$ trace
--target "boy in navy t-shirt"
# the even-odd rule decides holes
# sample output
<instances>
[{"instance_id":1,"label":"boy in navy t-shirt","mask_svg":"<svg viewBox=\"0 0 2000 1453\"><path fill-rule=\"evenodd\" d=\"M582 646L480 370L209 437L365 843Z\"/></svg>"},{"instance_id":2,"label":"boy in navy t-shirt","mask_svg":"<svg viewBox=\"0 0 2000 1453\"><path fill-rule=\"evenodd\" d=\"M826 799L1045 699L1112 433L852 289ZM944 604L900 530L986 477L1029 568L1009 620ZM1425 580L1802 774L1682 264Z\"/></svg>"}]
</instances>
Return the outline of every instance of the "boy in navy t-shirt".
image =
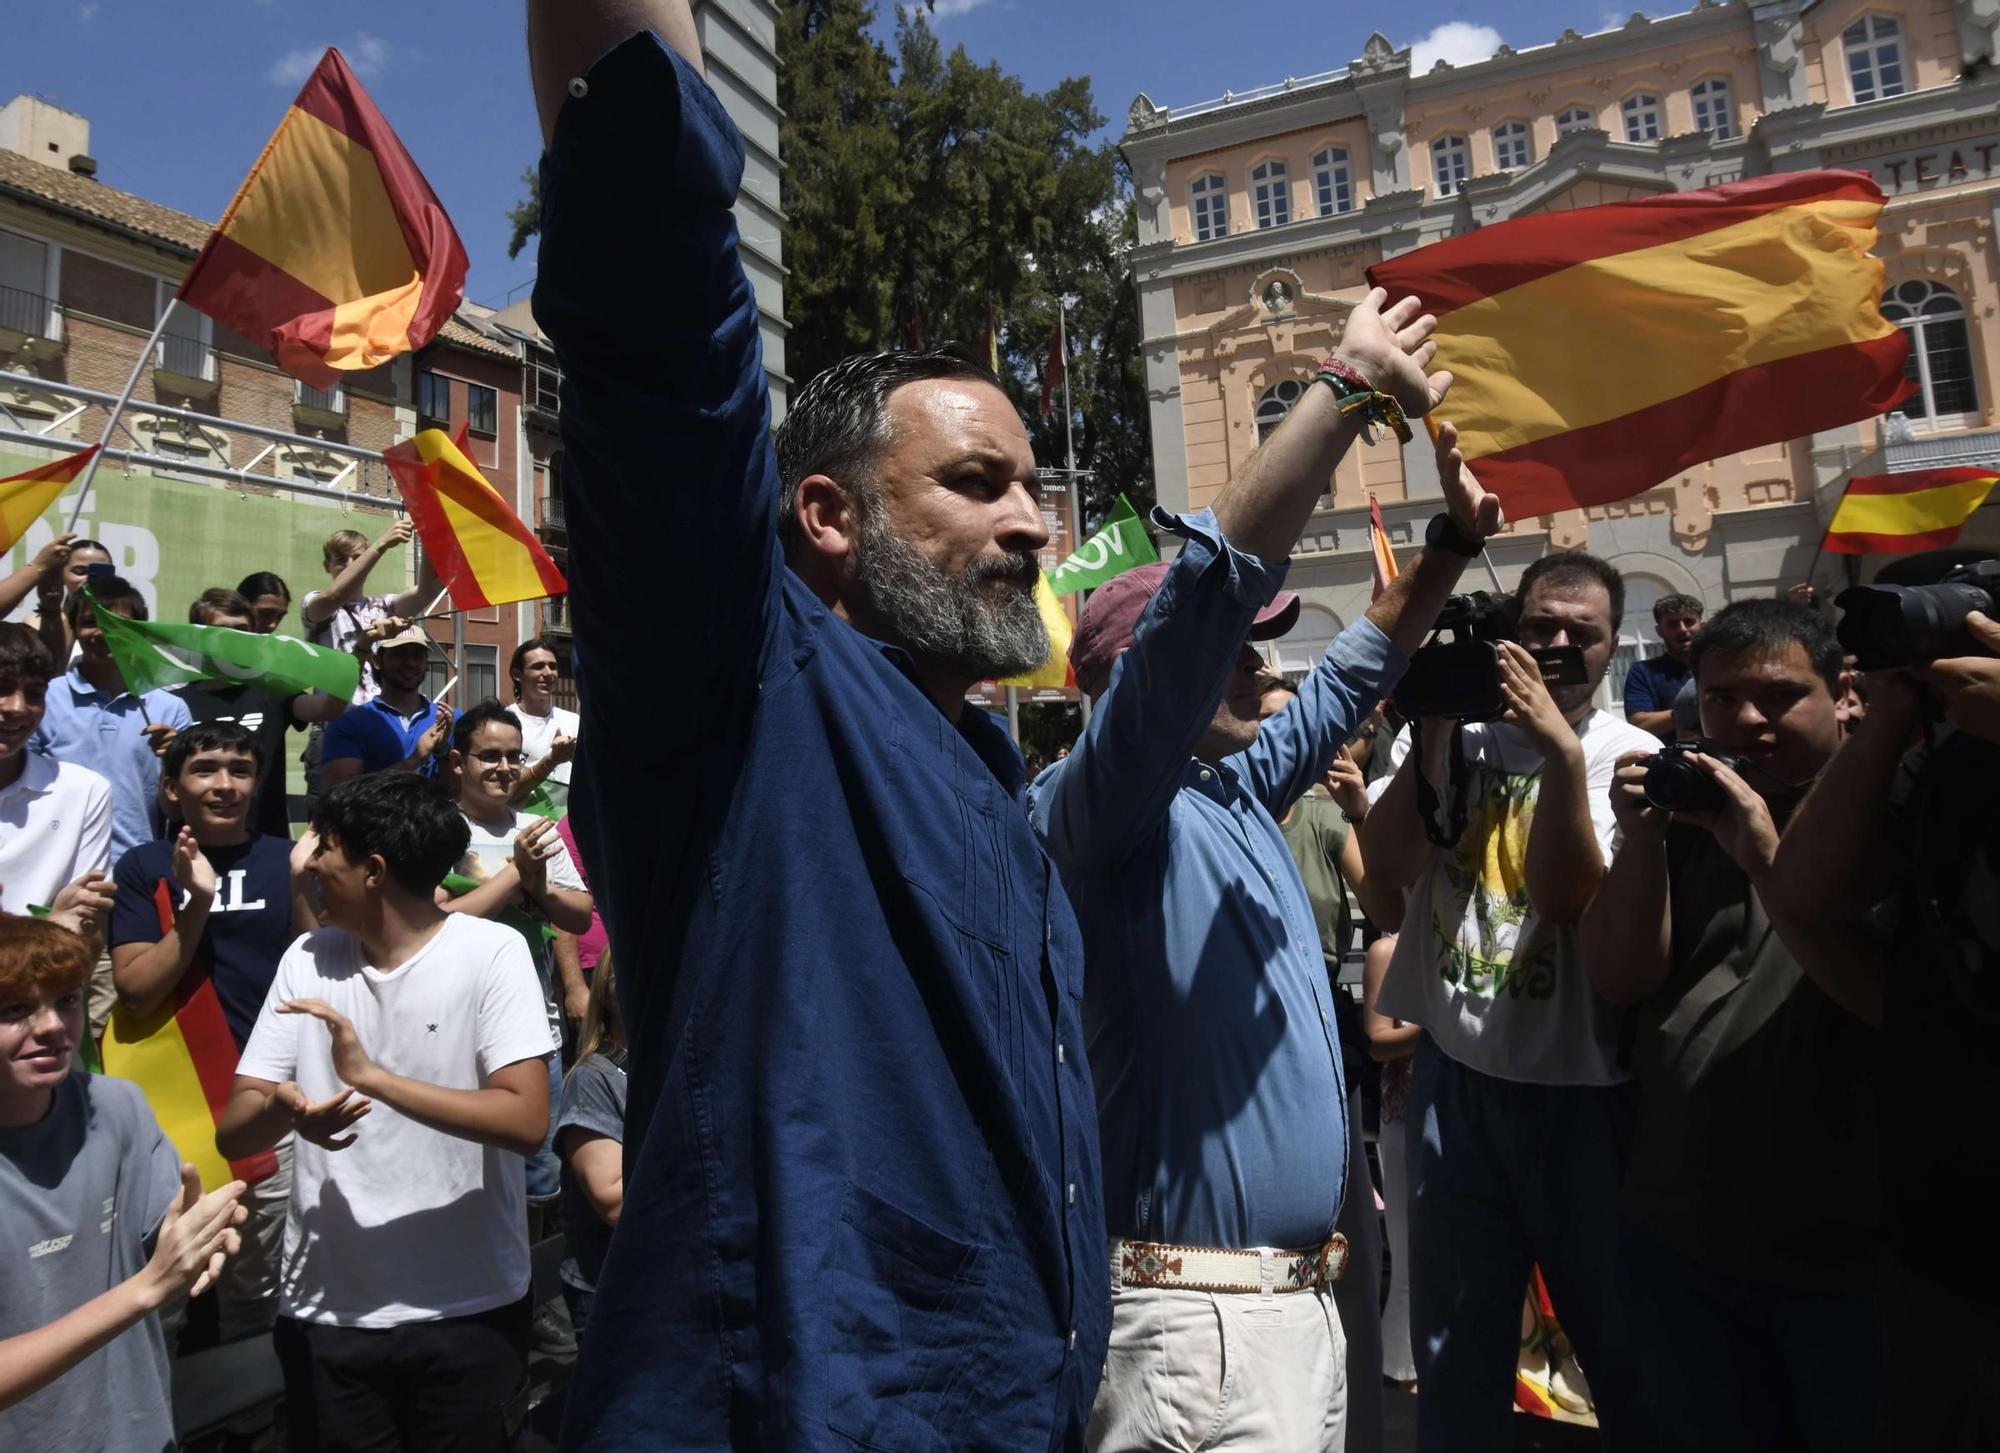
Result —
<instances>
[{"instance_id":1,"label":"boy in navy t-shirt","mask_svg":"<svg viewBox=\"0 0 2000 1453\"><path fill-rule=\"evenodd\" d=\"M187 1078L163 1075L160 1035L178 1036L211 1110L219 1109L282 957L297 935L315 926L308 906L295 893L291 840L257 833L249 825L262 765L256 739L236 722L208 722L181 731L164 756L162 781L168 809L185 823L175 836L139 845L123 855L113 869L116 893L108 937L119 1001L104 1042L105 1072L139 1081L170 1133L207 1142L179 1146L184 1158L214 1157L212 1122L199 1111L186 1115ZM218 1313L225 1341L269 1326L275 1315L278 1266L290 1181L288 1140L270 1154L234 1165L235 1175L251 1183L242 1249L217 1286Z\"/></svg>"}]
</instances>

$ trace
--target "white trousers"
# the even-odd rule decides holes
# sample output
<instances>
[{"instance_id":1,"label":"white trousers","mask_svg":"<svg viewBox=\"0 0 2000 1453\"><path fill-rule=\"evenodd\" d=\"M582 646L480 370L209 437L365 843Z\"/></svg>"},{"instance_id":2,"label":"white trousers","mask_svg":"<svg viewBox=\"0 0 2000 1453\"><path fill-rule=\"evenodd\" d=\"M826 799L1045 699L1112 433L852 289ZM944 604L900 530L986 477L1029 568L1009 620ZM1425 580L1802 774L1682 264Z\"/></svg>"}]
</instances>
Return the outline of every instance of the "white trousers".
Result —
<instances>
[{"instance_id":1,"label":"white trousers","mask_svg":"<svg viewBox=\"0 0 2000 1453\"><path fill-rule=\"evenodd\" d=\"M1323 1292L1217 1294L1182 1289L1121 1287L1113 1276L1111 1335L1104 1378L1094 1405L1087 1440L1090 1453L1189 1453L1195 1450L1235 1449L1271 1453L1343 1453L1347 1400L1345 1339L1332 1296Z\"/></svg>"}]
</instances>

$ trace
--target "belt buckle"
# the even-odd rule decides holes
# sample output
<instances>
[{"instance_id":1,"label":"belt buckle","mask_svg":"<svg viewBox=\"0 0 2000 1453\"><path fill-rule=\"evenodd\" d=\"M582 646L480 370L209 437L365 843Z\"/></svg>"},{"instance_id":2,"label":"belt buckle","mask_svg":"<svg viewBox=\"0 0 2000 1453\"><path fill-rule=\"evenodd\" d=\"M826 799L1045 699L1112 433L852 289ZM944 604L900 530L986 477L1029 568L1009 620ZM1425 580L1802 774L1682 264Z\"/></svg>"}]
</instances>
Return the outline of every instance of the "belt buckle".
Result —
<instances>
[{"instance_id":1,"label":"belt buckle","mask_svg":"<svg viewBox=\"0 0 2000 1453\"><path fill-rule=\"evenodd\" d=\"M1344 1275L1349 1259L1349 1243L1344 1235L1336 1230L1319 1250L1316 1281L1321 1288L1328 1289Z\"/></svg>"}]
</instances>

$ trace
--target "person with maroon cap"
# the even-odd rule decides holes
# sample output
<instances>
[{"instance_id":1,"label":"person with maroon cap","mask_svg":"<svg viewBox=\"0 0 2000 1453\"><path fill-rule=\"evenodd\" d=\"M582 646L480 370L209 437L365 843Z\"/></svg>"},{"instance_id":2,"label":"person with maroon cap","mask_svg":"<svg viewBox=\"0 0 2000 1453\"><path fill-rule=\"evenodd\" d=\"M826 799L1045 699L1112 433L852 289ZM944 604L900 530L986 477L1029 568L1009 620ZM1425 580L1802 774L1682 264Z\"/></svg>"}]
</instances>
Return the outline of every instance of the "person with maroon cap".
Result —
<instances>
[{"instance_id":1,"label":"person with maroon cap","mask_svg":"<svg viewBox=\"0 0 2000 1453\"><path fill-rule=\"evenodd\" d=\"M1291 549L1365 417L1425 414L1441 400L1451 376L1427 375L1435 323L1412 298L1387 308L1377 289L1349 314L1340 346L1278 429L1207 511L1153 517L1183 542L1172 565L1125 573L1092 596L1071 645L1077 683L1097 703L1084 737L1030 787L1030 815L1062 874L1084 935L1087 1048L1098 1099L1113 1294L1111 1345L1087 1440L1093 1450L1219 1445L1341 1450L1346 1432L1345 1342L1329 1287L1343 1268L1346 1247L1336 1231L1349 1143L1343 1073L1316 921L1278 822L1400 676L1467 563L1501 525L1501 509L1460 466L1451 424L1438 433L1444 501L1419 560L1327 652L1288 707L1260 724L1262 659L1253 642L1283 634L1297 614L1297 597L1279 594Z\"/></svg>"}]
</instances>

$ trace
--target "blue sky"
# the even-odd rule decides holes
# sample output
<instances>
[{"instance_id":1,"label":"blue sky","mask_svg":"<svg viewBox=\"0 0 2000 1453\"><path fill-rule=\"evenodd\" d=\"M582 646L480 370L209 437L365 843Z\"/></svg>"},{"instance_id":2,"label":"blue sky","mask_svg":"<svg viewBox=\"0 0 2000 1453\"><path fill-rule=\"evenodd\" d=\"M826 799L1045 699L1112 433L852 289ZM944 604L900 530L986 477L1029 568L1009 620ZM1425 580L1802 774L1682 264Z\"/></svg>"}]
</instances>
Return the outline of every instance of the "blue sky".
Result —
<instances>
[{"instance_id":1,"label":"blue sky","mask_svg":"<svg viewBox=\"0 0 2000 1453\"><path fill-rule=\"evenodd\" d=\"M7 48L0 56L0 100L26 90L89 117L100 180L209 219L218 215L324 45L340 45L445 202L471 253L468 297L499 306L532 277L532 257L507 260L505 215L540 144L527 89L520 0L46 0L10 7ZM1567 25L1588 33L1623 20L1605 0L1495 0L1475 6L1444 0L1413 0L1392 9L1247 0L938 0L935 26L948 47L959 42L1041 89L1068 75L1086 74L1115 134L1133 95L1143 89L1160 105L1185 104L1346 64L1378 24L1398 46L1427 41L1449 59L1476 59L1502 40L1519 48L1551 40ZM881 4L885 31L894 7Z\"/></svg>"}]
</instances>

